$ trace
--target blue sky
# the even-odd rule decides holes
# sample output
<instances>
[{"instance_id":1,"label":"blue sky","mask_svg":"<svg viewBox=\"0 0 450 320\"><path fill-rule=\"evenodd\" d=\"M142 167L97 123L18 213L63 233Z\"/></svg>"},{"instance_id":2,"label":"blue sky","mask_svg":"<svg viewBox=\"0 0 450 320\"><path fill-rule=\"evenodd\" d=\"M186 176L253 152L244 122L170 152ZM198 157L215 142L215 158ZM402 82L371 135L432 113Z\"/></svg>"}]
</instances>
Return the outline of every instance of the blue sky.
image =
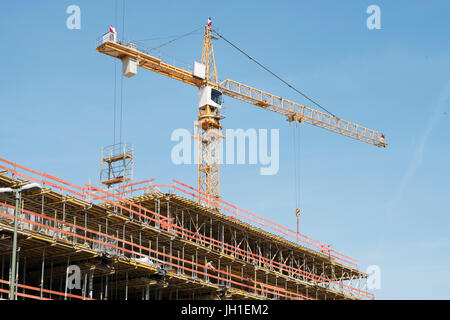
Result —
<instances>
[{"instance_id":1,"label":"blue sky","mask_svg":"<svg viewBox=\"0 0 450 320\"><path fill-rule=\"evenodd\" d=\"M122 24L122 0L118 1L117 21L114 12L114 1L72 1L9 1L3 5L0 15L2 75L0 79L0 108L3 122L0 128L0 157L46 172L81 185L90 181L98 181L101 148L113 142L114 60L95 51L95 40L114 23L119 34L131 39L158 39L145 41L149 48L201 26L210 15L216 29L287 80L342 118L385 133L389 147L380 149L307 125L301 127L300 195L302 211L301 232L332 245L334 249L358 259L362 271L371 264L381 267L381 289L373 291L378 299L450 299L450 219L449 214L450 176L449 157L450 86L449 1L227 1L126 1L125 24ZM195 186L197 168L193 165L175 166L170 159L172 130L179 128L191 128L197 113L197 92L194 88L145 70L138 70L138 76L123 81L123 138L135 146L135 180L154 178L164 184L175 178ZM280 171L274 176L260 176L259 166L241 165L221 166L221 194L225 200L292 228L296 227L293 169L292 129L282 117L228 97L226 101L227 117L223 122L225 128L280 129ZM219 79L230 78L313 107L310 103L262 70L222 41L214 41L214 47ZM190 64L201 57L202 35L201 31L163 48L165 53ZM81 8L81 30L66 29L66 8L73 3ZM381 7L381 30L368 30L366 9L371 3Z\"/></svg>"}]
</instances>

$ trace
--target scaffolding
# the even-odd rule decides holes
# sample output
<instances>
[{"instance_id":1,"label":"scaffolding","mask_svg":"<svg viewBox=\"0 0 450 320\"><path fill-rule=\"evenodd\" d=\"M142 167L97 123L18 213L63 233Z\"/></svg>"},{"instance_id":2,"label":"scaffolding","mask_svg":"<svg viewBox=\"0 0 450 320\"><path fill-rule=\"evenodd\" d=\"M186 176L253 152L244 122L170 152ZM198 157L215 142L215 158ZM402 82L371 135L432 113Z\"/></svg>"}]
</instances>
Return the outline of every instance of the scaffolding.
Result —
<instances>
[{"instance_id":1,"label":"scaffolding","mask_svg":"<svg viewBox=\"0 0 450 320\"><path fill-rule=\"evenodd\" d=\"M133 145L123 142L115 144L102 148L100 179L101 184L106 186L108 189L114 186L123 184L132 181L133 177L134 158L133 153Z\"/></svg>"},{"instance_id":2,"label":"scaffolding","mask_svg":"<svg viewBox=\"0 0 450 320\"><path fill-rule=\"evenodd\" d=\"M238 207L221 199L217 199L218 211L200 205L198 200L205 200L201 191L175 180L170 185L154 184L152 180L133 183L133 188L117 194L89 184L81 187L52 176L29 169L0 158L0 187L12 187L18 183L37 182L43 188L22 193L18 216L19 220L15 299L98 299L102 300L137 299L151 300L172 299L374 299L374 295L367 291L365 282L367 275L357 269L357 261L333 249L328 245ZM0 298L5 300L9 291L8 273L12 248L11 243L15 209L13 195L5 193L0 195ZM67 280L69 267L74 265L80 269L80 288L72 288Z\"/></svg>"}]
</instances>

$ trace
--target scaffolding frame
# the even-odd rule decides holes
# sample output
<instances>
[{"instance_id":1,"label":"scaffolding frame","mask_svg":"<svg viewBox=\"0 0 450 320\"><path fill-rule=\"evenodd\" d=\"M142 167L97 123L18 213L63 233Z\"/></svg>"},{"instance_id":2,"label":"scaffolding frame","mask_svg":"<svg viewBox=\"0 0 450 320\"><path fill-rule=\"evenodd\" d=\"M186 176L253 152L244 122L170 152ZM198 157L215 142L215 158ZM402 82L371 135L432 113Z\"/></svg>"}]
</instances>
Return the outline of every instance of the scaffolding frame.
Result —
<instances>
[{"instance_id":1,"label":"scaffolding frame","mask_svg":"<svg viewBox=\"0 0 450 320\"><path fill-rule=\"evenodd\" d=\"M0 186L10 186L20 181L36 181L44 186L40 191L24 194L19 215L19 266L16 277L19 281L16 294L19 299L259 299L373 299L373 295L365 290L363 280L368 276L352 266L354 259L339 260L341 254L333 251L334 258L327 254L297 244L228 216L201 206L196 202L174 193L174 189L193 188L176 181L174 185L159 185L143 186L119 195L88 185L80 187L57 178L0 159L5 165L0 165ZM9 245L12 229L13 199L6 195L0 195L0 253L2 257L2 270L8 270L11 250ZM72 263L79 265L82 272L83 288L74 292L67 289L67 281L64 281L66 268ZM8 283L3 279L0 283L0 299L5 291ZM210 260L215 266L214 270L206 266ZM58 279L61 283L58 291L54 287ZM165 188L173 191L164 193L159 190ZM221 199L221 206L231 205Z\"/></svg>"},{"instance_id":2,"label":"scaffolding frame","mask_svg":"<svg viewBox=\"0 0 450 320\"><path fill-rule=\"evenodd\" d=\"M134 160L133 145L125 142L122 142L107 146L102 149L100 176L100 183L108 188L110 188L117 185L122 186L127 182L131 182L133 179Z\"/></svg>"}]
</instances>

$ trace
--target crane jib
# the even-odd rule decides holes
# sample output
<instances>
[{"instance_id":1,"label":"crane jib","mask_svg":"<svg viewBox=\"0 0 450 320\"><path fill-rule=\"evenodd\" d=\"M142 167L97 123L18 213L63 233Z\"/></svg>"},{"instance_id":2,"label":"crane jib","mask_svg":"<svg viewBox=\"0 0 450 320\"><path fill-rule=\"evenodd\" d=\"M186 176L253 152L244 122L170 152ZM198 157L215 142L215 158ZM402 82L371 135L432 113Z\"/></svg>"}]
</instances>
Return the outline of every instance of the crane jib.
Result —
<instances>
[{"instance_id":1,"label":"crane jib","mask_svg":"<svg viewBox=\"0 0 450 320\"><path fill-rule=\"evenodd\" d=\"M307 107L260 90L248 86L232 80L226 79L218 85L221 91L226 95L283 115L287 116L290 121L296 121L308 123L315 126L323 128L348 137L380 147L386 147L387 145L379 132L358 125L345 120L339 119L333 116L317 110Z\"/></svg>"}]
</instances>

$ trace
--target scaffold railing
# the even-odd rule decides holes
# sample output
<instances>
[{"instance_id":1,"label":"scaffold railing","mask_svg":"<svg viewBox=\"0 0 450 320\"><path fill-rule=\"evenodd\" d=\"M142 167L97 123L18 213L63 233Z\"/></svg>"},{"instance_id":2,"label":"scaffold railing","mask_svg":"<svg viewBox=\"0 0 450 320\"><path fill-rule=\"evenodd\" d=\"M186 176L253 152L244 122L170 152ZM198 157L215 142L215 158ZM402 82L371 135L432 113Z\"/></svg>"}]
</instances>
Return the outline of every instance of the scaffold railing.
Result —
<instances>
[{"instance_id":1,"label":"scaffold railing","mask_svg":"<svg viewBox=\"0 0 450 320\"><path fill-rule=\"evenodd\" d=\"M47 174L41 173L0 158L0 161L13 168L0 165L0 167L11 174L13 178L27 179L40 183L45 187L64 195L77 198L84 201L100 203L104 203L112 207L116 207L127 212L132 216L143 218L167 231L180 237L197 241L203 245L218 249L222 248L227 252L238 257L246 257L253 261L262 261L265 266L269 266L293 276L300 277L318 285L353 296L365 299L373 299L373 294L350 286L342 282L336 281L308 272L299 268L295 268L232 245L183 228L175 223L173 219L159 214L131 201L136 194L148 194L150 189L154 192L161 192L160 188L169 189L167 193L174 194L178 192L185 196L199 196L198 190L173 179L174 184L164 185L151 184L153 179L131 184L136 188L120 193L113 194L88 184L83 188ZM19 215L22 227L33 231L37 228L50 236L57 236L63 239L71 238L76 241L84 237L76 232L85 231L109 240L100 242L102 246L119 250L121 243L131 245L135 248L139 248L139 244L134 243L103 233L87 229L74 223L63 221L27 210L22 210L22 215ZM290 229L219 199L222 210L263 227L297 240L302 240L304 244L314 248L318 251L323 250L325 244L313 239L295 232ZM0 216L11 218L14 207L4 203L0 203ZM334 259L353 264L354 260L330 249L329 254ZM149 254L164 254L153 249ZM86 237L85 241L95 241ZM226 277L235 275L224 273ZM137 254L132 251L124 253ZM28 219L23 213L29 214ZM199 264L191 266L198 268ZM18 171L27 171L27 174Z\"/></svg>"}]
</instances>

